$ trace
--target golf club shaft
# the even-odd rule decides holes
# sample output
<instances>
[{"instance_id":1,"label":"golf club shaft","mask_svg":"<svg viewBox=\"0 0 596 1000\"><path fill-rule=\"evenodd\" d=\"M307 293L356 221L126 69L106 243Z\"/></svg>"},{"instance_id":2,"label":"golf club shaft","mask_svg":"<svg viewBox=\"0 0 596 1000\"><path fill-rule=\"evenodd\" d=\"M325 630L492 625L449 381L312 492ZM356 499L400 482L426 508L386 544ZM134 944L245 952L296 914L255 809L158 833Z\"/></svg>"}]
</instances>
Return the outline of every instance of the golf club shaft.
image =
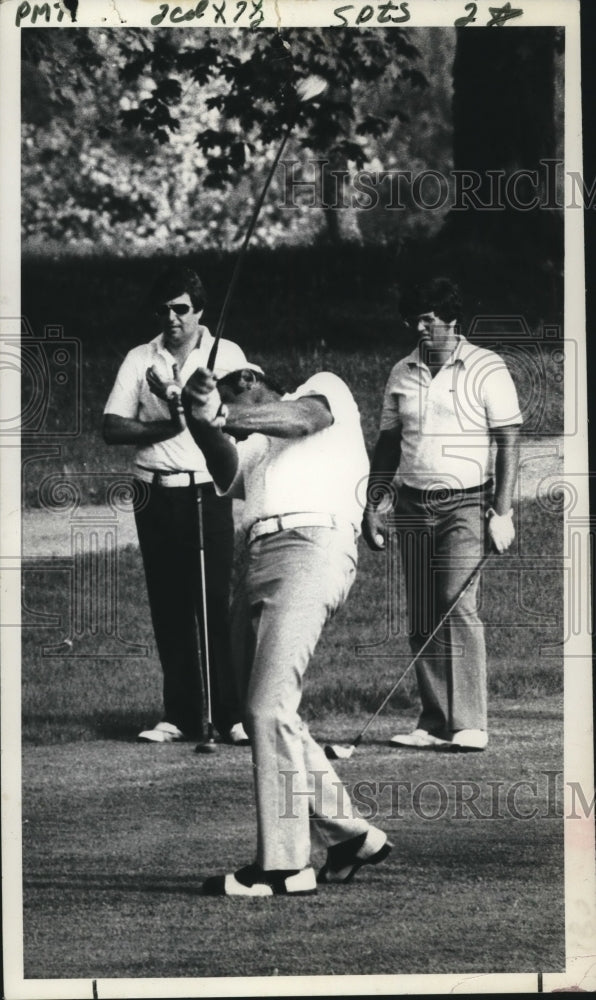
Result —
<instances>
[{"instance_id":1,"label":"golf club shaft","mask_svg":"<svg viewBox=\"0 0 596 1000\"><path fill-rule=\"evenodd\" d=\"M201 485L197 489L197 509L199 553L200 587L201 612L198 617L200 650L203 667L207 715L207 732L208 740L213 740L213 729L211 687L210 665L206 592L206 576L204 552L203 498Z\"/></svg>"},{"instance_id":2,"label":"golf club shaft","mask_svg":"<svg viewBox=\"0 0 596 1000\"><path fill-rule=\"evenodd\" d=\"M481 571L492 553L488 552L483 557L465 582L447 610L442 616L432 632L427 638L420 649L415 655L369 721L353 742L352 746L357 747L368 730L389 701L408 672L412 668L434 638L440 629L474 581L477 576Z\"/></svg>"},{"instance_id":3,"label":"golf club shaft","mask_svg":"<svg viewBox=\"0 0 596 1000\"><path fill-rule=\"evenodd\" d=\"M218 321L215 333L214 340L207 362L207 368L213 372L218 349L232 297L246 252L257 222L265 197L288 139L296 120L295 116L286 127L282 140L274 160L270 168L263 188L254 208L252 216L237 258Z\"/></svg>"}]
</instances>

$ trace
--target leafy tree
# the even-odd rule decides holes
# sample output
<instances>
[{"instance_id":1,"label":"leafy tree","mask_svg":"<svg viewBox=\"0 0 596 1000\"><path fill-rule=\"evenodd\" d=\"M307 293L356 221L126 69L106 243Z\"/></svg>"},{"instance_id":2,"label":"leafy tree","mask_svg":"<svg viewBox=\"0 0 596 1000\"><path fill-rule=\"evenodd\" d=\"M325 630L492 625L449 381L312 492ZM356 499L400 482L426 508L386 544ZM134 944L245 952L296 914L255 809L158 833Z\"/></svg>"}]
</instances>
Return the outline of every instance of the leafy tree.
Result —
<instances>
[{"instance_id":1,"label":"leafy tree","mask_svg":"<svg viewBox=\"0 0 596 1000\"><path fill-rule=\"evenodd\" d=\"M350 165L360 169L375 153L395 123L407 121L405 106L414 89L426 83L415 63L419 53L403 30L331 30L193 30L78 29L22 32L24 228L31 244L34 238L86 242L90 250L115 242L156 250L166 240L173 249L201 244L227 246L234 240L243 204L260 186L265 169L295 108L295 83L314 72L330 82L324 100L300 105L293 135L294 148L327 158L331 169ZM255 238L264 243L315 235L314 213L305 209L281 214L270 204ZM338 212L327 211L328 231L339 239ZM371 104L370 90L375 87L381 99Z\"/></svg>"}]
</instances>

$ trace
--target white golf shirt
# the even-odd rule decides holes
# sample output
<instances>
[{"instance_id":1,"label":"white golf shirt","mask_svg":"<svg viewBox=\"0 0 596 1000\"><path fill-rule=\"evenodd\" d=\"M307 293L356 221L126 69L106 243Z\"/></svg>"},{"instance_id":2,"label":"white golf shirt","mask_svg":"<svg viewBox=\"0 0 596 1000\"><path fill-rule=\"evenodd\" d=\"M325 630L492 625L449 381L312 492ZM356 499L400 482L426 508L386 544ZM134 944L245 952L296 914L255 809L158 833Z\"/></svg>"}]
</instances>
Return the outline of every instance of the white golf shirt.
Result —
<instances>
[{"instance_id":1,"label":"white golf shirt","mask_svg":"<svg viewBox=\"0 0 596 1000\"><path fill-rule=\"evenodd\" d=\"M293 393L284 395L282 402L296 400L311 395L325 397L334 421L328 428L298 439L277 438L255 433L238 443L239 469L226 494L245 500L243 512L243 526L248 529L256 520L281 514L311 512L333 514L340 525L352 525L359 533L363 510L361 501L369 470L368 458L361 429L359 411L351 392L343 381L332 373L322 372L311 377Z\"/></svg>"},{"instance_id":2,"label":"white golf shirt","mask_svg":"<svg viewBox=\"0 0 596 1000\"><path fill-rule=\"evenodd\" d=\"M128 353L119 370L114 386L104 409L104 413L147 422L169 419L169 411L166 403L151 392L146 380L146 371L152 365L160 377L168 382L172 380L175 360L163 344L163 334L146 344L140 345ZM200 483L212 481L202 452L187 429L167 440L137 448L135 456L136 465L154 470L173 471L183 470L194 472L196 481ZM206 366L214 338L206 327L199 326L200 344L191 351L179 372L179 381L184 385L197 368ZM222 339L219 344L214 374L219 377L246 365L246 358L241 348L233 342Z\"/></svg>"},{"instance_id":3,"label":"white golf shirt","mask_svg":"<svg viewBox=\"0 0 596 1000\"><path fill-rule=\"evenodd\" d=\"M398 473L399 481L417 489L425 489L442 484L455 488L471 488L484 484L491 473L490 431L499 427L521 424L522 420L516 389L505 363L495 352L473 345L461 336L452 354L433 378L428 367L421 359L418 348L395 365L390 375L385 391L380 427L381 431L401 427L401 455Z\"/></svg>"}]
</instances>

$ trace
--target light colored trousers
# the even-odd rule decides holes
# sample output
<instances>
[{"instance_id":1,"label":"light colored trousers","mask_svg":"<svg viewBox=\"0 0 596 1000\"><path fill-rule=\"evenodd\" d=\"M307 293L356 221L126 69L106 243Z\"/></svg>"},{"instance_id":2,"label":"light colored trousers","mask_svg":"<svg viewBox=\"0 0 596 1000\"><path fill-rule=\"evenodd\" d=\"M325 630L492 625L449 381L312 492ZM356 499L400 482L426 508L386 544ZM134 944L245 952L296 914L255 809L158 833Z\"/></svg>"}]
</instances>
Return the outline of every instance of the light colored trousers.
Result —
<instances>
[{"instance_id":1,"label":"light colored trousers","mask_svg":"<svg viewBox=\"0 0 596 1000\"><path fill-rule=\"evenodd\" d=\"M341 781L299 715L303 677L325 623L344 602L355 577L357 556L352 526L346 529L310 527L282 531L257 540L248 547L246 567L232 605L232 642L233 660L244 695L244 721L252 746L257 815L257 863L264 869L303 869L310 864L310 833L311 821L325 844L334 844L368 831L369 823L356 817Z\"/></svg>"},{"instance_id":2,"label":"light colored trousers","mask_svg":"<svg viewBox=\"0 0 596 1000\"><path fill-rule=\"evenodd\" d=\"M433 499L429 493L425 500L414 491L401 487L393 520L398 532L402 565L405 577L411 648L414 654L418 652L483 556L485 548L485 512L489 498L488 493L438 492ZM418 723L419 727L440 737L449 738L453 732L468 729L487 730L487 673L484 628L477 611L479 582L478 576L415 665L422 708Z\"/></svg>"}]
</instances>

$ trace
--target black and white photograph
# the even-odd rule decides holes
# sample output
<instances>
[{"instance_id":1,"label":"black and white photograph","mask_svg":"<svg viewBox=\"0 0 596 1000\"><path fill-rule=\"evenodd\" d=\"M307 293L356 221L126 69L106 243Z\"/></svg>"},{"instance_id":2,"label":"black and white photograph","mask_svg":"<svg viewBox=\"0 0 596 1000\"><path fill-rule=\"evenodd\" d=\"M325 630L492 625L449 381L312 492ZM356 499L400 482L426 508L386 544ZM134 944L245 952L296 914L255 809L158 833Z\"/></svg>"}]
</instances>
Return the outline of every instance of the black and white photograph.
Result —
<instances>
[{"instance_id":1,"label":"black and white photograph","mask_svg":"<svg viewBox=\"0 0 596 1000\"><path fill-rule=\"evenodd\" d=\"M0 442L3 962L5 999L535 993L596 990L591 580L594 529L589 503L584 217L596 204L596 184L583 167L580 3L556 2L197 0L6 0L0 6Z\"/></svg>"}]
</instances>

